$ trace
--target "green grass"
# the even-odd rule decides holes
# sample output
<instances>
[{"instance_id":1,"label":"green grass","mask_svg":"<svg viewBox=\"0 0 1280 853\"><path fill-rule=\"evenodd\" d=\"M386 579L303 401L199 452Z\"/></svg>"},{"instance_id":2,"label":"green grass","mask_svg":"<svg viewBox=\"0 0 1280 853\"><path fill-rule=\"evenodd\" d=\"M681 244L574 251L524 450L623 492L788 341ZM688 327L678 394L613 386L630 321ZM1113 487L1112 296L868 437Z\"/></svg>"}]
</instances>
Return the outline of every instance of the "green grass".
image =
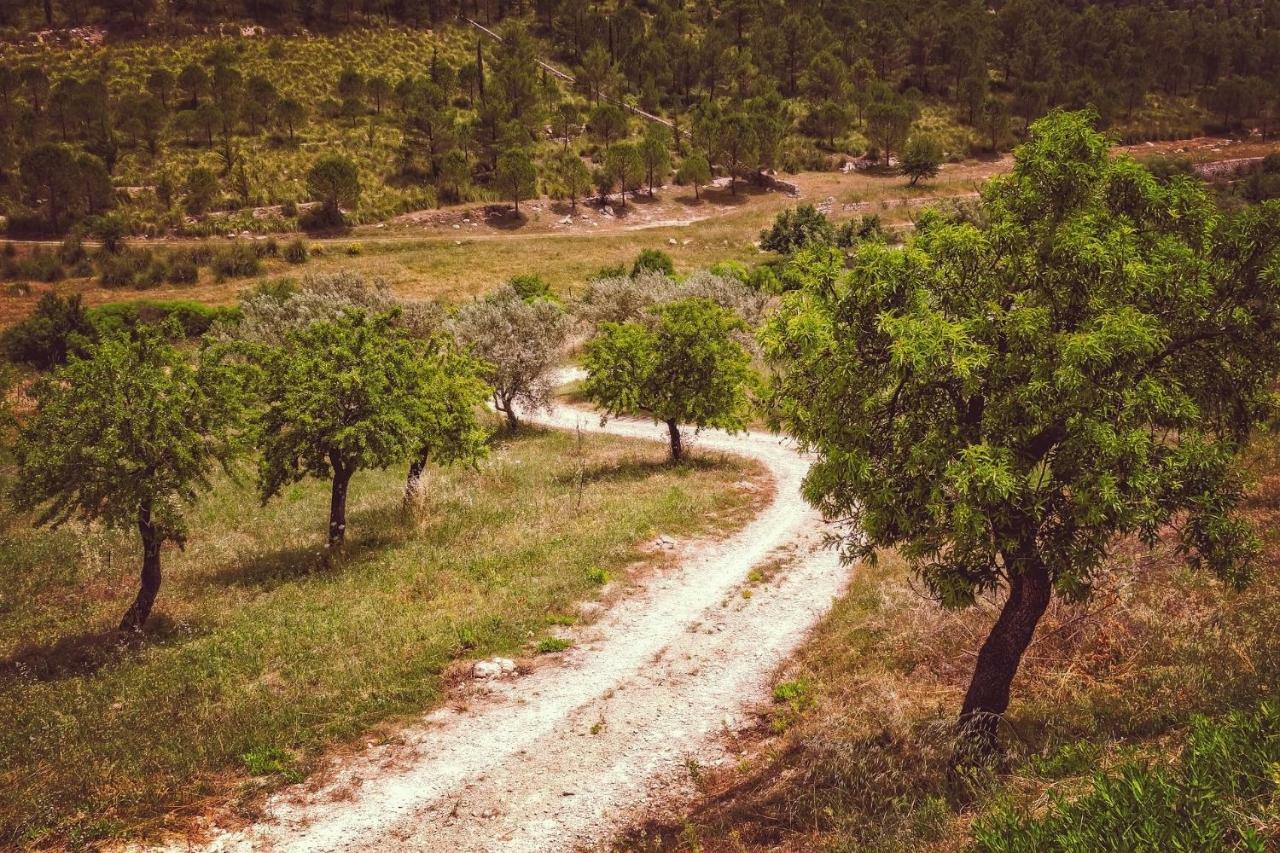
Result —
<instances>
[{"instance_id":1,"label":"green grass","mask_svg":"<svg viewBox=\"0 0 1280 853\"><path fill-rule=\"evenodd\" d=\"M666 465L663 447L587 435L584 458L566 433L528 433L501 443L479 468L432 472L425 502L407 519L400 514L404 470L360 473L352 484L348 554L327 567L322 552L328 484L304 482L261 509L249 485L224 482L193 511L187 550L165 550L166 576L149 631L140 641L122 642L109 631L134 594L137 554L132 536L92 530L32 531L24 519L0 514L0 746L0 845L77 844L158 829L211 798L225 797L250 774L285 782L305 773L325 747L352 739L384 721L407 717L440 702L451 661L525 652L579 600L596 596L605 573L624 574L656 531L695 536L737 526L749 516L756 497L733 484L759 471L742 460L705 458L680 467Z\"/></svg>"}]
</instances>

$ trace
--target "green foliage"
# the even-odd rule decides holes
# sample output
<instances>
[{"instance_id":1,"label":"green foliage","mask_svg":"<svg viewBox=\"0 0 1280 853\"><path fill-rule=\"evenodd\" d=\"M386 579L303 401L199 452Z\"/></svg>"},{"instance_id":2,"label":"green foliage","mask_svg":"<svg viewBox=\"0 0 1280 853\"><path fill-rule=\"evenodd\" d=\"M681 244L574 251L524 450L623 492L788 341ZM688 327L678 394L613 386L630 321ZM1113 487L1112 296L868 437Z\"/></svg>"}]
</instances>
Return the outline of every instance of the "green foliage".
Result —
<instances>
[{"instance_id":1,"label":"green foliage","mask_svg":"<svg viewBox=\"0 0 1280 853\"><path fill-rule=\"evenodd\" d=\"M538 654L549 654L561 652L569 649L572 645L571 641L556 637L546 637L539 641L537 648Z\"/></svg>"},{"instance_id":2,"label":"green foliage","mask_svg":"<svg viewBox=\"0 0 1280 853\"><path fill-rule=\"evenodd\" d=\"M671 257L661 250L657 249L643 249L637 257L631 268L630 275L634 277L646 271L662 273L668 276L674 276L675 272L674 265Z\"/></svg>"},{"instance_id":3,"label":"green foliage","mask_svg":"<svg viewBox=\"0 0 1280 853\"><path fill-rule=\"evenodd\" d=\"M679 459L681 449L677 426L716 427L732 431L744 428L748 405L747 391L752 378L748 354L735 335L746 328L742 319L706 298L695 297L659 306L652 313L652 324L603 322L596 336L586 346L583 361L587 374L583 389L586 397L613 416L643 414L668 425L671 432L672 456Z\"/></svg>"},{"instance_id":4,"label":"green foliage","mask_svg":"<svg viewBox=\"0 0 1280 853\"><path fill-rule=\"evenodd\" d=\"M833 245L836 240L836 232L826 215L809 203L793 208L787 208L779 213L771 227L760 233L760 247L764 250L789 255L802 248L812 245Z\"/></svg>"},{"instance_id":5,"label":"green foliage","mask_svg":"<svg viewBox=\"0 0 1280 853\"><path fill-rule=\"evenodd\" d=\"M23 428L17 449L20 486L11 495L18 508L37 510L36 523L56 526L76 518L101 521L111 528L126 529L138 523L140 511L148 516L162 540L183 541L186 535L185 510L206 489L217 466L226 464L240 448L238 428L244 404L240 374L209 352L195 366L165 340L170 331L143 325L128 333L107 333L80 358L74 358L32 388L37 412Z\"/></svg>"},{"instance_id":6,"label":"green foliage","mask_svg":"<svg viewBox=\"0 0 1280 853\"><path fill-rule=\"evenodd\" d=\"M512 200L515 209L518 214L520 201L533 196L537 190L537 168L529 152L524 147L518 147L503 152L498 159L495 177L496 184L503 197Z\"/></svg>"},{"instance_id":7,"label":"green foliage","mask_svg":"<svg viewBox=\"0 0 1280 853\"><path fill-rule=\"evenodd\" d=\"M521 299L527 302L531 302L539 299L554 300L555 296L549 285L542 277L535 273L528 273L513 276L508 283Z\"/></svg>"},{"instance_id":8,"label":"green foliage","mask_svg":"<svg viewBox=\"0 0 1280 853\"><path fill-rule=\"evenodd\" d=\"M799 292L790 294L762 337L776 372L770 418L818 455L805 483L805 495L829 516L849 520L860 535L845 540L846 555L872 557L878 548L897 547L944 605L960 608L1005 585L1035 584L1044 597L1016 618L1032 631L1052 591L1074 601L1089 596L1093 575L1117 536L1134 533L1149 543L1175 516L1188 560L1238 584L1247 580L1256 543L1237 511L1243 490L1232 464L1252 429L1269 417L1280 349L1277 307L1280 210L1274 203L1229 216L1220 215L1200 187L1182 180L1162 185L1132 159L1108 157L1108 145L1087 114L1055 114L1035 124L1031 141L1017 151L1014 172L987 185L980 225L922 215L917 236L904 252L864 242L848 268L819 252L794 261ZM1030 630L1010 645L1015 671ZM1012 595L1014 609L1028 601Z\"/></svg>"},{"instance_id":9,"label":"green foliage","mask_svg":"<svg viewBox=\"0 0 1280 853\"><path fill-rule=\"evenodd\" d=\"M909 140L901 158L900 171L910 179L910 186L914 186L922 179L931 179L938 174L943 158L942 146L934 136L917 133Z\"/></svg>"},{"instance_id":10,"label":"green foliage","mask_svg":"<svg viewBox=\"0 0 1280 853\"><path fill-rule=\"evenodd\" d=\"M263 410L259 424L259 486L263 502L279 494L284 487L305 477L330 478L345 502L346 484L356 471L389 467L418 449L423 361L412 341L395 327L395 313L371 316L353 309L332 320L320 320L291 330L281 345L261 349ZM331 515L330 544L340 544L345 538L345 503L338 515Z\"/></svg>"},{"instance_id":11,"label":"green foliage","mask_svg":"<svg viewBox=\"0 0 1280 853\"><path fill-rule=\"evenodd\" d=\"M295 239L288 242L283 249L282 256L288 263L297 265L304 263L309 259L310 255L309 247L305 241L301 239Z\"/></svg>"},{"instance_id":12,"label":"green foliage","mask_svg":"<svg viewBox=\"0 0 1280 853\"><path fill-rule=\"evenodd\" d=\"M711 181L711 168L706 156L701 151L694 151L683 160L677 174L677 179L680 183L692 185L696 199L699 195L699 186Z\"/></svg>"},{"instance_id":13,"label":"green foliage","mask_svg":"<svg viewBox=\"0 0 1280 853\"><path fill-rule=\"evenodd\" d=\"M1175 765L1167 766L1132 762L1112 771L1096 773L1083 793L1071 798L1055 795L1046 813L1031 815L1005 806L978 820L973 829L977 849L996 853L1091 850L1263 850L1268 846L1257 826L1274 823L1280 816L1276 809L1277 769L1280 764L1280 706L1266 702L1251 712L1235 712L1220 720L1194 718L1186 744Z\"/></svg>"},{"instance_id":14,"label":"green foliage","mask_svg":"<svg viewBox=\"0 0 1280 853\"><path fill-rule=\"evenodd\" d=\"M555 155L551 162L549 172L549 193L553 198L569 200L575 210L578 199L589 190L591 183L591 173L587 166L579 155L573 151L565 150Z\"/></svg>"},{"instance_id":15,"label":"green foliage","mask_svg":"<svg viewBox=\"0 0 1280 853\"><path fill-rule=\"evenodd\" d=\"M95 329L104 334L115 334L133 331L144 325L172 327L171 323L176 323L178 331L188 339L196 338L206 333L217 322L233 322L240 313L236 307L213 306L191 301L164 301L136 300L127 302L105 304L89 309L88 315Z\"/></svg>"},{"instance_id":16,"label":"green foliage","mask_svg":"<svg viewBox=\"0 0 1280 853\"><path fill-rule=\"evenodd\" d=\"M340 155L326 155L313 165L307 175L307 187L313 198L321 202L322 221L326 224L336 224L342 221L342 207L355 207L359 200L361 189L359 171L354 161Z\"/></svg>"},{"instance_id":17,"label":"green foliage","mask_svg":"<svg viewBox=\"0 0 1280 853\"><path fill-rule=\"evenodd\" d=\"M47 370L65 363L69 355L82 353L96 336L96 331L78 293L65 298L53 293L45 293L29 317L0 333L0 347L8 361L26 364L41 370Z\"/></svg>"}]
</instances>

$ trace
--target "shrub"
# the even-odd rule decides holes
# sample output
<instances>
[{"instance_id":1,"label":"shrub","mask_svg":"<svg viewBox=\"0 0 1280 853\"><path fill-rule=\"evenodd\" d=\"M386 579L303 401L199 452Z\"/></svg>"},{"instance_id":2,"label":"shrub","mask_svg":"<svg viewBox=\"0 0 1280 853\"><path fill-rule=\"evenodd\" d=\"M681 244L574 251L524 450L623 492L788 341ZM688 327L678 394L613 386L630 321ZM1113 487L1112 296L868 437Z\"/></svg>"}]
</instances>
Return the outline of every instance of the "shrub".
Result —
<instances>
[{"instance_id":1,"label":"shrub","mask_svg":"<svg viewBox=\"0 0 1280 853\"><path fill-rule=\"evenodd\" d=\"M187 338L194 338L204 334L217 321L234 322L238 316L238 308L222 306L211 306L189 301L156 301L140 300L126 303L111 303L93 308L88 313L94 327L101 332L108 332L134 329L141 325L154 325L175 317Z\"/></svg>"},{"instance_id":2,"label":"shrub","mask_svg":"<svg viewBox=\"0 0 1280 853\"><path fill-rule=\"evenodd\" d=\"M572 643L567 640L555 637L548 637L543 639L538 643L537 650L539 654L548 654L561 652L566 650L571 647Z\"/></svg>"},{"instance_id":3,"label":"shrub","mask_svg":"<svg viewBox=\"0 0 1280 853\"><path fill-rule=\"evenodd\" d=\"M786 209L779 213L771 227L760 233L760 245L762 249L783 254L790 254L804 247L815 244L830 245L836 241L836 232L824 213L817 210L811 203L794 208Z\"/></svg>"},{"instance_id":4,"label":"shrub","mask_svg":"<svg viewBox=\"0 0 1280 853\"><path fill-rule=\"evenodd\" d=\"M13 277L50 283L58 281L65 277L65 270L59 256L53 252L37 248L30 255L16 259L12 264Z\"/></svg>"},{"instance_id":5,"label":"shrub","mask_svg":"<svg viewBox=\"0 0 1280 853\"><path fill-rule=\"evenodd\" d=\"M157 261L152 251L145 249L126 249L115 255L104 254L99 256L100 277L102 286L106 288L122 288L126 287L145 288L159 285L165 279L165 269L163 263Z\"/></svg>"},{"instance_id":6,"label":"shrub","mask_svg":"<svg viewBox=\"0 0 1280 853\"><path fill-rule=\"evenodd\" d=\"M223 247L215 251L211 260L211 267L216 277L220 280L258 275L262 272L262 262L253 244L238 242L228 246Z\"/></svg>"},{"instance_id":7,"label":"shrub","mask_svg":"<svg viewBox=\"0 0 1280 853\"><path fill-rule=\"evenodd\" d=\"M631 269L631 273L633 277L645 271L653 271L662 273L670 276L675 274L674 265L671 257L661 250L653 249L644 249L639 254Z\"/></svg>"},{"instance_id":8,"label":"shrub","mask_svg":"<svg viewBox=\"0 0 1280 853\"><path fill-rule=\"evenodd\" d=\"M95 336L95 329L77 293L65 299L53 293L46 293L40 300L32 314L0 335L0 348L11 362L27 364L38 369L45 370L64 363L69 355L80 352Z\"/></svg>"},{"instance_id":9,"label":"shrub","mask_svg":"<svg viewBox=\"0 0 1280 853\"><path fill-rule=\"evenodd\" d=\"M169 256L166 266L167 270L166 279L170 284L193 284L198 281L199 273L199 267L192 252L184 251L175 251Z\"/></svg>"},{"instance_id":10,"label":"shrub","mask_svg":"<svg viewBox=\"0 0 1280 853\"><path fill-rule=\"evenodd\" d=\"M292 264L300 264L304 263L308 260L310 255L307 243L301 239L296 238L285 245L282 255L285 260Z\"/></svg>"},{"instance_id":11,"label":"shrub","mask_svg":"<svg viewBox=\"0 0 1280 853\"><path fill-rule=\"evenodd\" d=\"M555 299L549 285L539 275L530 273L513 276L508 282L519 296L526 301L531 301L535 299Z\"/></svg>"}]
</instances>

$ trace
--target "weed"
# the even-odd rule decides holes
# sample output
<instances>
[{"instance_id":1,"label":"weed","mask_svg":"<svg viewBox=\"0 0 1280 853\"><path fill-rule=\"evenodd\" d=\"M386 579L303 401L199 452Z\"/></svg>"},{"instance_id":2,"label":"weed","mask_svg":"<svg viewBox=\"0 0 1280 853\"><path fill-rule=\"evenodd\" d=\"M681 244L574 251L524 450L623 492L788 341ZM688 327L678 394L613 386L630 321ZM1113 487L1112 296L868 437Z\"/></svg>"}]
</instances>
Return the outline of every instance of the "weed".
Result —
<instances>
[{"instance_id":1,"label":"weed","mask_svg":"<svg viewBox=\"0 0 1280 853\"><path fill-rule=\"evenodd\" d=\"M571 647L572 643L568 640L556 637L546 637L539 641L537 648L538 654L550 654L564 651Z\"/></svg>"}]
</instances>

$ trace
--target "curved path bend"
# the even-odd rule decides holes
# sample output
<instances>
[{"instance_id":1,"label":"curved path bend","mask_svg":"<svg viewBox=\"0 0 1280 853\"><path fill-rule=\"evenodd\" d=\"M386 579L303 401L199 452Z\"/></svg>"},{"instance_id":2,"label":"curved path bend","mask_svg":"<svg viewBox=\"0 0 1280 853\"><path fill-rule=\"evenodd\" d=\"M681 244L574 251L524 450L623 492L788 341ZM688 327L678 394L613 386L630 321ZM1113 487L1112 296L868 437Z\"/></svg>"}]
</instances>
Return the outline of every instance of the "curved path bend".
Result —
<instances>
[{"instance_id":1,"label":"curved path bend","mask_svg":"<svg viewBox=\"0 0 1280 853\"><path fill-rule=\"evenodd\" d=\"M691 440L692 446L751 457L767 466L776 486L770 503L751 523L730 538L688 546L675 568L653 574L579 633L563 660L520 677L495 679L461 711L445 707L426 716L392 745L376 746L335 764L319 789L303 784L279 792L267 803L265 819L246 828L216 836L204 849L307 851L545 851L587 849L603 845L637 819L693 793L690 768L727 760L722 734L748 724L751 705L767 700L771 674L796 648L846 584L848 573L832 550L823 547L823 524L798 493L808 462L784 440L765 434L706 431ZM533 419L550 427L599 431L640 439L665 440L665 428L636 421L612 420L603 428L596 414L559 406ZM742 595L753 567L766 566L769 578Z\"/></svg>"}]
</instances>

